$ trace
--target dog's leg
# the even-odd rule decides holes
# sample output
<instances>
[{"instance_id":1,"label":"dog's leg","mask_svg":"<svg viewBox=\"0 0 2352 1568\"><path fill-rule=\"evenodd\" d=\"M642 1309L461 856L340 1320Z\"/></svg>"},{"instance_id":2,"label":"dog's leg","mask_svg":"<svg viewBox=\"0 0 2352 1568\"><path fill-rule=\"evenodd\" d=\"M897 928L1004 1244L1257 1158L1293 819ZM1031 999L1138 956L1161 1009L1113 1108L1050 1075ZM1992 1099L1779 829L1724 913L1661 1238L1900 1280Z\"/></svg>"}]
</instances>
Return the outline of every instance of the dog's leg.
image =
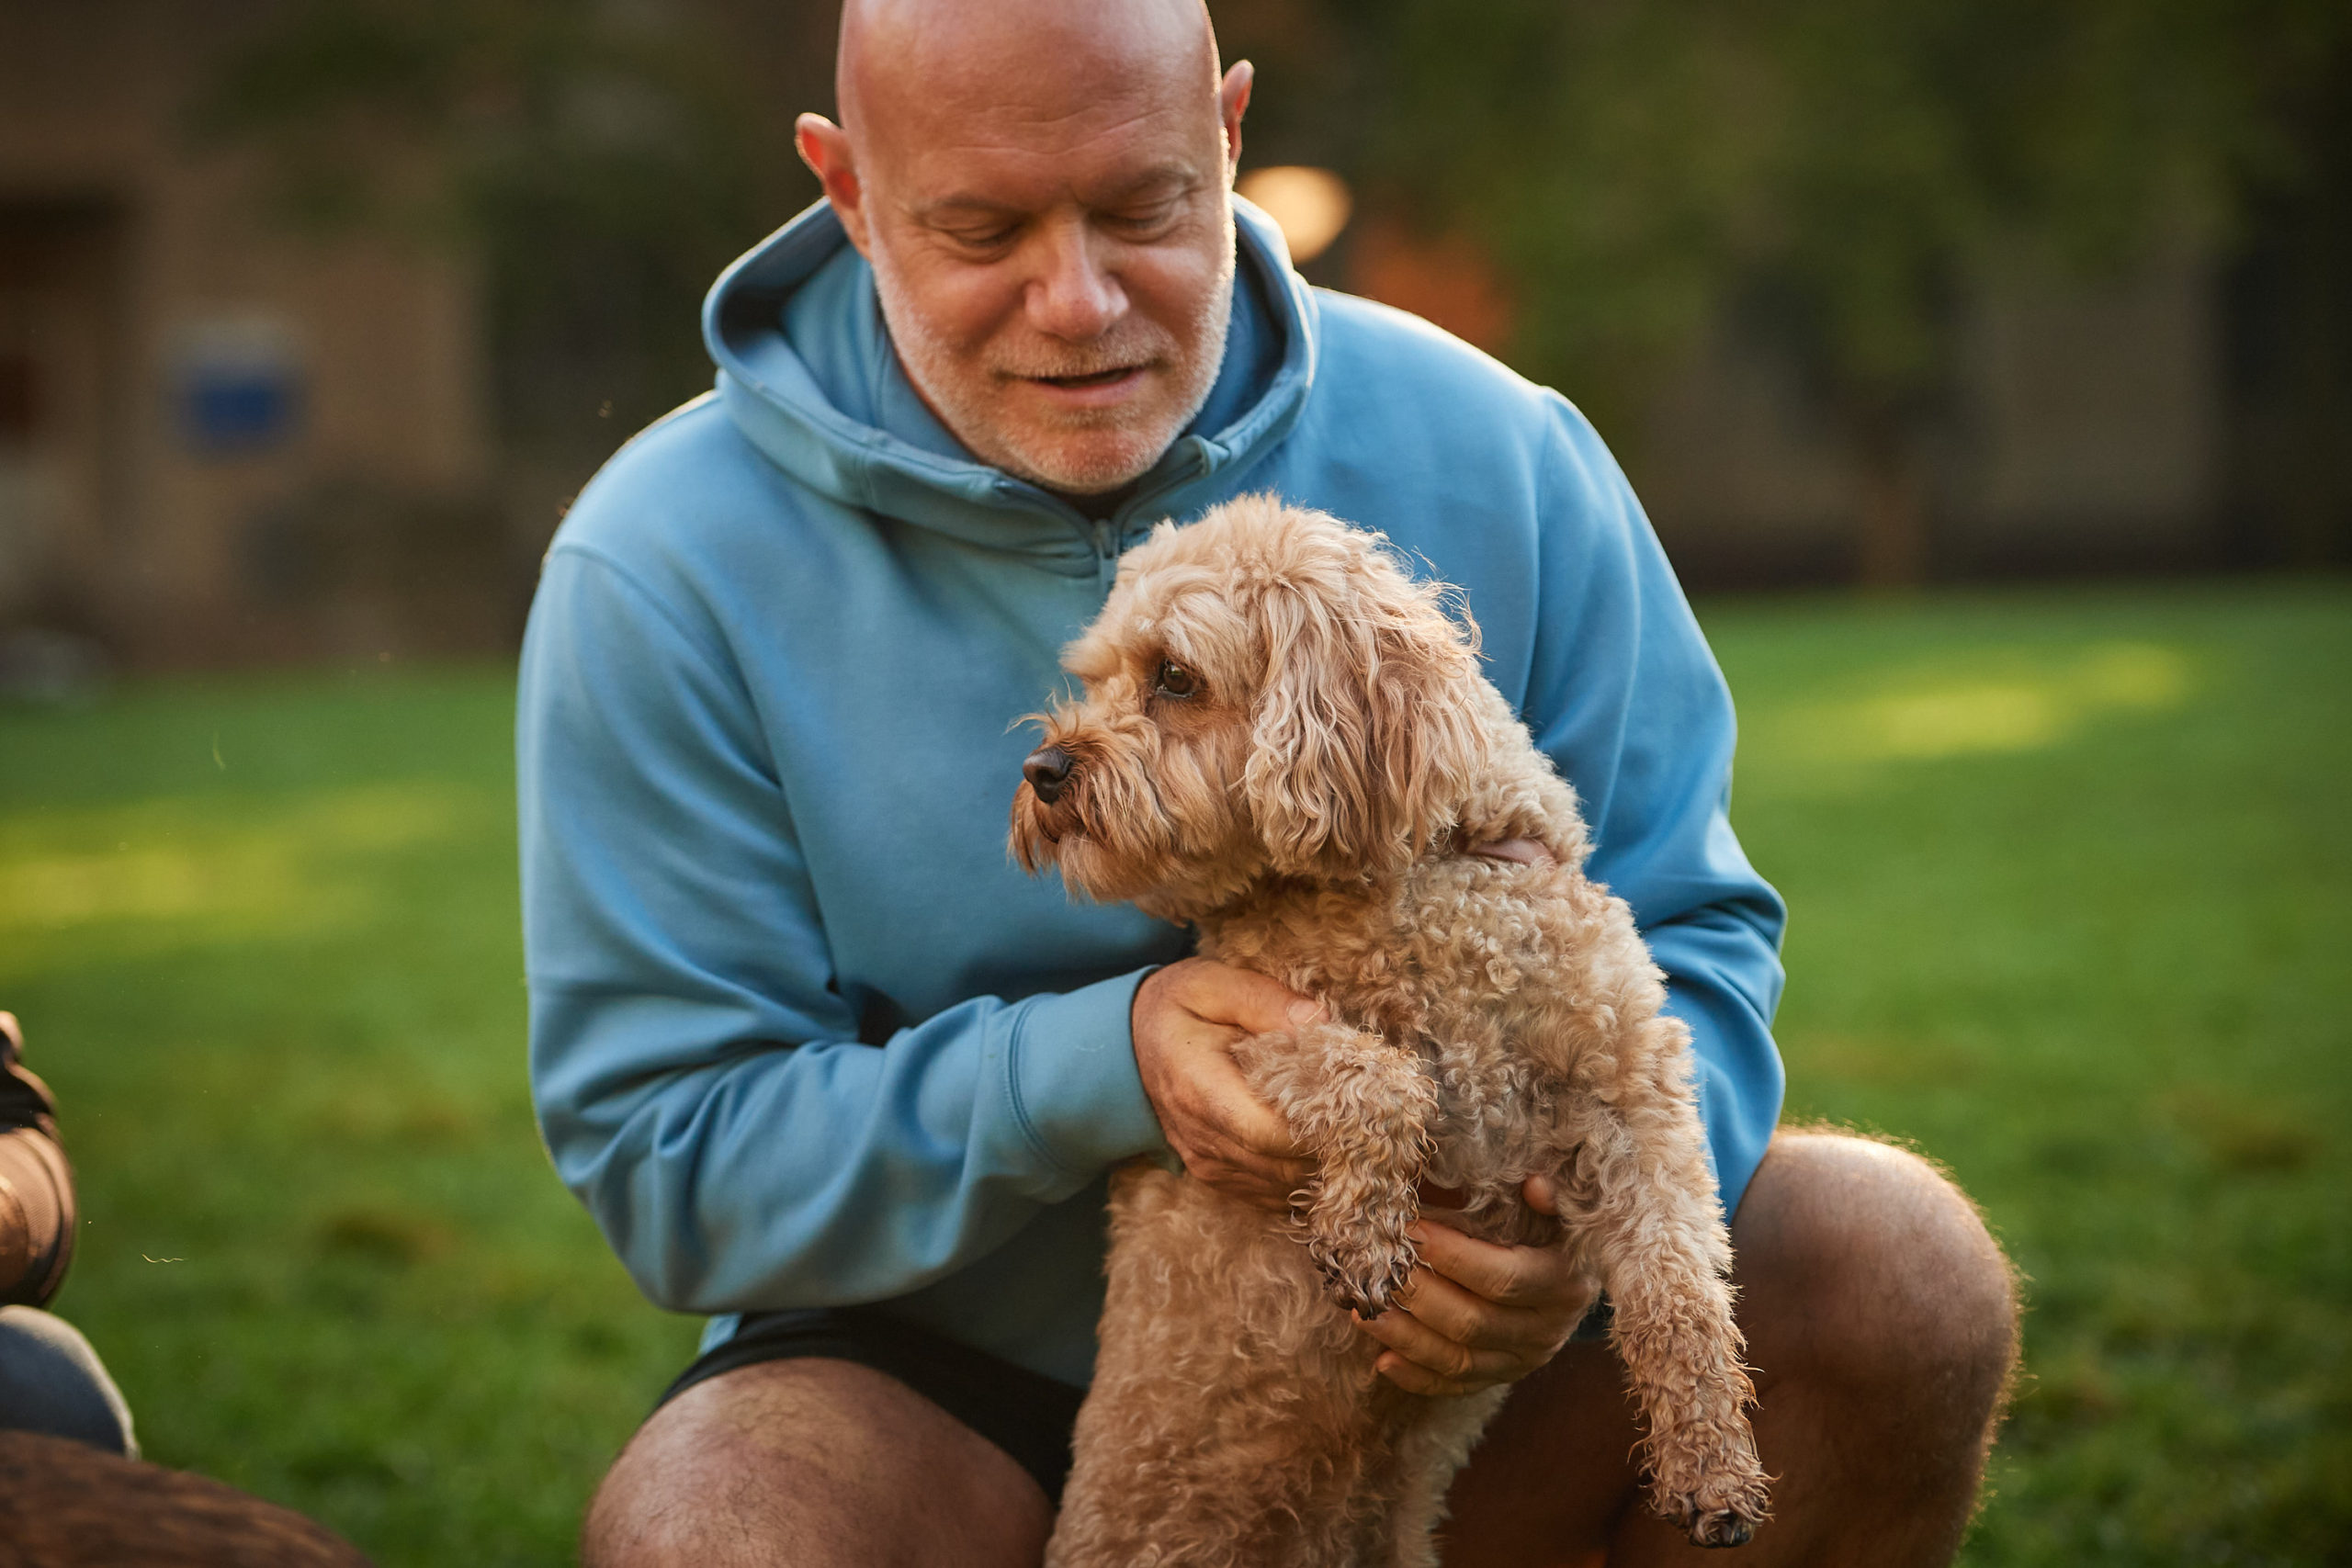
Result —
<instances>
[{"instance_id":1,"label":"dog's leg","mask_svg":"<svg viewBox=\"0 0 2352 1568\"><path fill-rule=\"evenodd\" d=\"M1602 1277L1614 1308L1613 1337L1647 1420L1646 1453L1654 1504L1702 1547L1743 1545L1768 1517L1769 1478L1758 1462L1747 1414L1755 1395L1743 1361L1744 1341L1731 1313L1728 1235L1706 1171L1701 1126L1687 1096L1645 1104L1636 1116L1589 1102L1560 1177L1562 1216Z\"/></svg>"},{"instance_id":2,"label":"dog's leg","mask_svg":"<svg viewBox=\"0 0 2352 1568\"><path fill-rule=\"evenodd\" d=\"M1306 1190L1301 1217L1306 1248L1343 1304L1369 1317L1384 1312L1419 1258L1408 1230L1419 1214L1416 1184L1428 1156L1438 1096L1420 1058L1368 1032L1329 1022L1293 1032L1255 1036L1238 1046L1234 1056L1254 1091L1284 1115L1301 1146L1317 1158L1317 1172Z\"/></svg>"}]
</instances>

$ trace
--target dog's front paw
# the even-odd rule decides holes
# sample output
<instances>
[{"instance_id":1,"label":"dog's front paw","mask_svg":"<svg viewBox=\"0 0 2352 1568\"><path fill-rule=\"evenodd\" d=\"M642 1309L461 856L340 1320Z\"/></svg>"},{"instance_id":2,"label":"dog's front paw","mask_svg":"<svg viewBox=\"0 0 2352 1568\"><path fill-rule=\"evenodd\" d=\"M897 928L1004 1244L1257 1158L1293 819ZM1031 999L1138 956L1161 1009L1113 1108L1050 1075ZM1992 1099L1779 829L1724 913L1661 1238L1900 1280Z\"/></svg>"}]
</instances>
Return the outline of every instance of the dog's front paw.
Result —
<instances>
[{"instance_id":1,"label":"dog's front paw","mask_svg":"<svg viewBox=\"0 0 2352 1568\"><path fill-rule=\"evenodd\" d=\"M1684 1522L1687 1533L1693 1544L1704 1548L1734 1548L1746 1545L1751 1540L1761 1519L1749 1517L1729 1508L1694 1514Z\"/></svg>"},{"instance_id":2,"label":"dog's front paw","mask_svg":"<svg viewBox=\"0 0 2352 1568\"><path fill-rule=\"evenodd\" d=\"M1408 1231L1419 1215L1416 1182L1429 1153L1429 1129L1437 1115L1437 1094L1418 1055L1391 1047L1374 1035L1333 1023L1304 1030L1284 1051L1268 1055L1251 1086L1284 1114L1302 1145L1315 1153L1317 1172L1295 1200L1296 1234L1340 1303L1369 1318L1392 1305L1419 1258Z\"/></svg>"},{"instance_id":3,"label":"dog's front paw","mask_svg":"<svg viewBox=\"0 0 2352 1568\"><path fill-rule=\"evenodd\" d=\"M1309 1258L1329 1283L1330 1294L1340 1305L1366 1318L1377 1317L1394 1304L1419 1260L1418 1247L1408 1232L1417 1214L1410 1187L1392 1183L1398 1190L1375 1197L1371 1185L1328 1172L1322 1174L1315 1198L1298 1216Z\"/></svg>"},{"instance_id":4,"label":"dog's front paw","mask_svg":"<svg viewBox=\"0 0 2352 1568\"><path fill-rule=\"evenodd\" d=\"M1394 1303L1417 1261L1408 1243L1404 1251L1384 1261L1370 1258L1349 1260L1326 1257L1311 1247L1317 1267L1329 1283L1334 1299L1343 1308L1367 1319L1378 1318Z\"/></svg>"},{"instance_id":5,"label":"dog's front paw","mask_svg":"<svg viewBox=\"0 0 2352 1568\"><path fill-rule=\"evenodd\" d=\"M1668 1512L1683 1529L1693 1544L1704 1548L1735 1548L1747 1544L1769 1517L1767 1487L1759 1474L1756 1479L1730 1490L1726 1496L1711 1488L1706 1496L1677 1495L1671 1499Z\"/></svg>"}]
</instances>

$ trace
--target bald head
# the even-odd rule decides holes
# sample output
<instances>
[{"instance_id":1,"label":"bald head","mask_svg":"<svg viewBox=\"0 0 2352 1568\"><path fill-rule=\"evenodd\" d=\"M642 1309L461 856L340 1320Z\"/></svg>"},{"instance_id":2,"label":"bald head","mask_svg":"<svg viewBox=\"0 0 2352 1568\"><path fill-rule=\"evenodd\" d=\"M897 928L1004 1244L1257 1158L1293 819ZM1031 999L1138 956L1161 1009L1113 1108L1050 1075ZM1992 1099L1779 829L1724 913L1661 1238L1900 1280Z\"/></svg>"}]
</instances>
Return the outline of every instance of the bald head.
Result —
<instances>
[{"instance_id":1,"label":"bald head","mask_svg":"<svg viewBox=\"0 0 2352 1568\"><path fill-rule=\"evenodd\" d=\"M1077 99L1105 95L1123 99L1192 96L1205 112L1212 112L1218 88L1218 56L1211 22L1202 0L847 0L842 16L835 85L842 126L855 144L904 124L908 114L928 118L945 104L984 103L1000 113L1046 114L1068 111Z\"/></svg>"},{"instance_id":2,"label":"bald head","mask_svg":"<svg viewBox=\"0 0 2352 1568\"><path fill-rule=\"evenodd\" d=\"M1054 490L1084 495L1119 488L1147 470L1204 400L1221 358L1235 255L1229 194L1252 74L1245 62L1220 76L1216 41L1202 0L846 0L837 73L842 125L804 114L797 140L852 242L868 259L895 349L922 398L976 456Z\"/></svg>"}]
</instances>

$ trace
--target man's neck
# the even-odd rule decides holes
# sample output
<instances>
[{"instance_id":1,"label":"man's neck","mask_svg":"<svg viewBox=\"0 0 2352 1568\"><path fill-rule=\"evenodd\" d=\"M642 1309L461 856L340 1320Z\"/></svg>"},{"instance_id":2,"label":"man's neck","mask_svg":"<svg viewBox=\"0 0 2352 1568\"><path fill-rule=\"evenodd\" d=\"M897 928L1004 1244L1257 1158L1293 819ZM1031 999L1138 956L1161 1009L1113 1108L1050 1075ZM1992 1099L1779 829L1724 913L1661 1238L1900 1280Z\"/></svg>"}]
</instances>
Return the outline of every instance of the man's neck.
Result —
<instances>
[{"instance_id":1,"label":"man's neck","mask_svg":"<svg viewBox=\"0 0 2352 1568\"><path fill-rule=\"evenodd\" d=\"M1080 494L1053 491L1049 491L1090 519L1098 522L1108 520L1123 505L1136 493L1141 482L1137 479L1110 491L1090 494Z\"/></svg>"}]
</instances>

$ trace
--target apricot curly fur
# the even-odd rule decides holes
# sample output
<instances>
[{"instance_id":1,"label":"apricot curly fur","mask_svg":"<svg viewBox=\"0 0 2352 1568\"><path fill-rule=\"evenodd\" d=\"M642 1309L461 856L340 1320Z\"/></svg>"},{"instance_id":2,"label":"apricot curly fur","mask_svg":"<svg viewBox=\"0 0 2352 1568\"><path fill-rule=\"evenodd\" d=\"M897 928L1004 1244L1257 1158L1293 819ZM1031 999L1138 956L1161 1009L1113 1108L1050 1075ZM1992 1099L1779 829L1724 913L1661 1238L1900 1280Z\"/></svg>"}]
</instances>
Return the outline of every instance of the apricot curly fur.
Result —
<instances>
[{"instance_id":1,"label":"apricot curly fur","mask_svg":"<svg viewBox=\"0 0 2352 1568\"><path fill-rule=\"evenodd\" d=\"M1196 925L1202 952L1324 999L1332 1023L1244 1041L1236 1061L1318 1162L1287 1226L1162 1168L1132 1165L1113 1178L1108 1289L1094 1382L1077 1422L1076 1461L1046 1559L1050 1568L1431 1568L1446 1487L1506 1392L1428 1399L1388 1383L1342 1308L1382 1309L1416 1263L1410 1235L1420 1180L1468 1193L1463 1227L1490 1240L1559 1238L1615 1303L1614 1337L1645 1417L1652 1503L1703 1545L1739 1545L1767 1518L1768 1487L1746 1416L1754 1398L1731 1308L1729 1241L1705 1159L1685 1026L1662 1012L1665 990L1624 904L1583 874L1589 844L1572 793L1479 669L1473 626L1449 614L1444 588L1411 579L1375 536L1260 495L1230 502L1185 528L1166 525L1124 559L1108 604L1063 660L1086 692L1037 717L1073 768L1051 804L1023 784L1013 801L1011 850L1032 871L1057 864L1072 891ZM1540 1171L1559 1183L1557 1222L1525 1205L1521 1184ZM1512 839L1540 842L1551 861L1526 865L1468 852Z\"/></svg>"}]
</instances>

